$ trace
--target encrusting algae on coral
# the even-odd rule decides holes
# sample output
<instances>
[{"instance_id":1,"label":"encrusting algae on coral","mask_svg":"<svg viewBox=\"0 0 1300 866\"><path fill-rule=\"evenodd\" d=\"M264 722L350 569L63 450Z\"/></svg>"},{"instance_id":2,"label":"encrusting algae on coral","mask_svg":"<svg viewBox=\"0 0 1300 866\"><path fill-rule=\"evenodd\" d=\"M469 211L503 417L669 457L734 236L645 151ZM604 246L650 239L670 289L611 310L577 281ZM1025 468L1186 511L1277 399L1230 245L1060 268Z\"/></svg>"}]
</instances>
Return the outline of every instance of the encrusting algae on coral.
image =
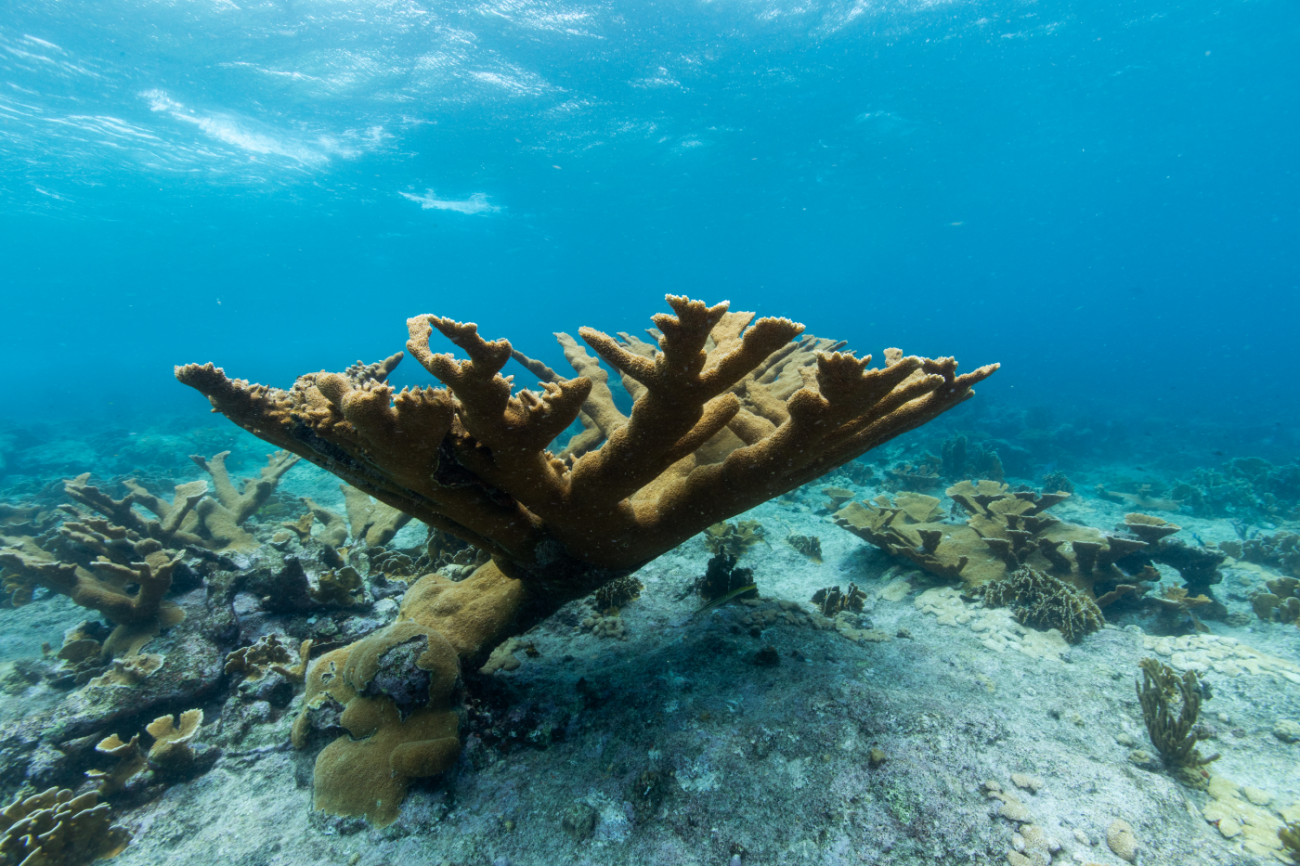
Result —
<instances>
[{"instance_id":1,"label":"encrusting algae on coral","mask_svg":"<svg viewBox=\"0 0 1300 866\"><path fill-rule=\"evenodd\" d=\"M458 661L476 666L504 639L546 618L559 607L635 570L699 532L820 476L965 401L997 364L957 376L955 359L925 359L888 349L883 368L839 350L843 344L803 335L803 326L783 318L764 318L669 295L674 314L655 315L654 343L582 328L579 335L619 376L634 400L630 415L619 410L598 360L566 334L556 335L578 376L569 379L515 351L506 340L486 341L472 325L428 315L408 319L408 351L446 387L394 390L385 380L404 355L334 373L305 374L287 391L228 378L212 364L177 367L176 378L206 394L214 408L248 431L333 473L386 506L484 550L492 557L461 582L426 575L407 591L398 628L429 648L401 669L424 684L399 701L374 684L383 664L357 661L390 653L395 633L386 630L318 658L308 674L308 704L295 729L295 742L306 742L311 708L337 703L348 732L317 759L316 805L328 811L392 821L409 778L438 773L455 760L457 728L450 702ZM513 357L541 380L541 391L515 391L500 371ZM464 362L428 348L435 330L469 355ZM547 447L575 421L584 428L556 453Z\"/></svg>"}]
</instances>

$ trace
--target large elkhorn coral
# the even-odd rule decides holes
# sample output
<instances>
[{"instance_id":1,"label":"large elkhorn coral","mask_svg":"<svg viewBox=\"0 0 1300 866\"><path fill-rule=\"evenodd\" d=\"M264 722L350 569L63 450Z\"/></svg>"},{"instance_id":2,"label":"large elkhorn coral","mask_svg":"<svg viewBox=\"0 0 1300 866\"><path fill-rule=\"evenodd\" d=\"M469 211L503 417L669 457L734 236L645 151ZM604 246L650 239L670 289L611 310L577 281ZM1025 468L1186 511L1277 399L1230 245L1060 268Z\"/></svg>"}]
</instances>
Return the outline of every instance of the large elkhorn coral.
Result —
<instances>
[{"instance_id":1,"label":"large elkhorn coral","mask_svg":"<svg viewBox=\"0 0 1300 866\"><path fill-rule=\"evenodd\" d=\"M305 374L287 391L228 378L212 364L177 367L176 378L206 394L216 410L259 437L316 464L393 508L488 551L493 559L459 584L431 575L418 582L404 600L402 617L444 637L462 661L479 660L502 639L546 617L567 602L635 570L701 530L791 490L924 423L972 396L972 386L998 369L993 364L959 376L953 358L926 359L887 349L883 368L841 350L843 344L802 334L803 326L784 318L764 318L669 295L674 314L654 315L653 342L581 328L580 338L619 375L634 401L629 416L616 406L604 367L567 333L556 335L577 376L569 379L513 350L509 341L482 339L475 326L427 314L409 319L407 349L445 388L409 388L395 393L385 380L404 355L334 373ZM512 357L542 381L540 389L515 391L500 371ZM468 355L468 361L429 350L429 337L435 329ZM547 448L577 421L583 428L556 452Z\"/></svg>"}]
</instances>

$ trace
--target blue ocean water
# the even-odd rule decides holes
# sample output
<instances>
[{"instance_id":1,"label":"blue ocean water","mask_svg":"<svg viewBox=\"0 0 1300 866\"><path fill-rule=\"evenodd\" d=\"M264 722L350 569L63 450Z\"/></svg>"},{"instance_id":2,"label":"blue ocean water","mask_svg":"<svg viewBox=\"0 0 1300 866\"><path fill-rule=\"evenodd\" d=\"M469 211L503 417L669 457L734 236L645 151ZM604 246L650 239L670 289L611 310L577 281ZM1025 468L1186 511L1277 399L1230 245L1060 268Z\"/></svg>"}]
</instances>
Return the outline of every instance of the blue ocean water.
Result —
<instances>
[{"instance_id":1,"label":"blue ocean water","mask_svg":"<svg viewBox=\"0 0 1300 866\"><path fill-rule=\"evenodd\" d=\"M1060 411L1240 428L1233 453L1295 445L1300 307L1300 51L1300 9L1285 0L1158 2L528 2L184 2L45 3L14 0L0 14L0 253L3 257L6 393L0 423L141 424L158 413L202 415L205 402L171 380L172 364L213 360L235 375L286 387L298 373L381 357L402 348L405 317L430 311L469 321L554 365L563 362L549 334L581 325L639 332L670 291L790 318L878 357L884 346L1005 366L980 396Z\"/></svg>"},{"instance_id":2,"label":"blue ocean water","mask_svg":"<svg viewBox=\"0 0 1300 866\"><path fill-rule=\"evenodd\" d=\"M119 829L85 834L82 861L371 866L440 862L464 866L1060 863L1225 866L1285 861L1284 841L1300 832L1300 339L1300 6L1293 0L178 0L4 0L0 19L0 595L0 862L20 862L56 799L103 796ZM407 317L430 312L465 321L568 374L554 331L641 332L671 293L789 318L881 361L884 348L1001 367L971 401L853 461L820 447L858 422L777 427L798 372L745 395L752 412L698 446L699 474L685 475L677 433L647 446L660 475L583 455L617 440L598 393L545 461L473 411L396 457L387 430L318 410L341 380L322 380L294 423L245 434L174 377L175 364L214 361L232 376L288 388L300 374L378 360L404 348ZM801 447L718 463L769 432ZM445 406L430 397L410 428L436 429ZM399 386L433 380L411 359L391 377Z\"/></svg>"}]
</instances>

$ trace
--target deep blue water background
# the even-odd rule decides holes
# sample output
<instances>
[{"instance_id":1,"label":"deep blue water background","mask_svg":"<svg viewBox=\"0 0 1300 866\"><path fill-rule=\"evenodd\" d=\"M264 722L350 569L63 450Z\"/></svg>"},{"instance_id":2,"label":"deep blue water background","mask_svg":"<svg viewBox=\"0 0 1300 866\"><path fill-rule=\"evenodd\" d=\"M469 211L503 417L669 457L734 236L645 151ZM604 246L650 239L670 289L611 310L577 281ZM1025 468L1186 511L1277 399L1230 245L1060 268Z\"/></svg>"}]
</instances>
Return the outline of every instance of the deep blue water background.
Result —
<instances>
[{"instance_id":1,"label":"deep blue water background","mask_svg":"<svg viewBox=\"0 0 1300 866\"><path fill-rule=\"evenodd\" d=\"M0 12L0 267L6 326L0 351L6 382L0 426L55 422L67 432L185 413L204 424L206 403L170 378L173 363L214 360L232 374L286 387L298 373L382 357L403 347L406 316L430 311L470 321L557 366L564 363L549 334L587 324L609 331L644 328L668 291L796 319L859 350L956 355L967 369L997 359L1004 369L979 391L997 405L1044 406L1115 423L1158 418L1166 435L1210 428L1232 453L1296 454L1300 424L1300 171L1300 7L1292 0L1130 2L647 2L573 3L506 0L458 5L412 2L10 2Z\"/></svg>"}]
</instances>

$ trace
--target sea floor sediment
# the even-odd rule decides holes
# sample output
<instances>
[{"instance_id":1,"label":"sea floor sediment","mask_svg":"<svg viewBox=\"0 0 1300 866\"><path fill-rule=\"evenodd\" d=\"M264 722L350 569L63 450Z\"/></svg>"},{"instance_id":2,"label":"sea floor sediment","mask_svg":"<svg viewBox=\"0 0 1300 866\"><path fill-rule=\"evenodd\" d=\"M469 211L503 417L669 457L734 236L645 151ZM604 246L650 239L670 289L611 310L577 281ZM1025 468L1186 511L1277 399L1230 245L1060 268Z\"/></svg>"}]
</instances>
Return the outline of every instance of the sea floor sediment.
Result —
<instances>
[{"instance_id":1,"label":"sea floor sediment","mask_svg":"<svg viewBox=\"0 0 1300 866\"><path fill-rule=\"evenodd\" d=\"M837 476L760 506L738 519L759 521L764 538L741 553L761 595L705 611L692 588L713 555L700 536L639 570L640 597L603 617L587 599L571 603L497 655L494 672L467 674L460 761L443 778L416 782L394 823L382 828L312 810L312 765L321 742L298 751L288 745L302 690L261 695L220 669L225 653L270 634L321 641L354 639L396 618L400 596L368 583L362 606L276 612L247 589L222 602L203 581L172 593L190 623L156 637L144 651L205 656L146 715L202 708L207 766L149 790L107 797L115 821L133 834L116 863L345 864L774 864L1238 864L1286 862L1276 829L1300 814L1300 628L1259 618L1251 601L1278 569L1228 557L1213 593L1223 608L1198 631L1186 618L1172 626L1147 607L1108 612L1109 623L1075 645L1029 626L833 525L822 488L845 485L862 501L887 491L875 480ZM30 603L0 610L0 759L6 796L52 784L78 789L95 758L88 739L139 732L138 713L105 709L77 688L31 679L32 660L46 657L90 613L61 595L38 593ZM1153 753L1134 685L1144 657L1197 673L1208 689L1201 716L1203 751L1220 753L1198 786L1179 779ZM1134 509L1085 489L1053 509L1061 520L1110 530ZM277 502L290 507L302 495L341 510L336 480L304 464L286 473ZM1215 546L1241 538L1240 520L1165 513L1199 544ZM823 616L810 599L821 588L853 584L866 594L861 610L836 620ZM409 523L386 546L414 553L424 542L424 527ZM250 528L268 550L273 529L297 513L253 518ZM793 535L820 539L820 563L785 541ZM45 492L14 491L10 505L58 499ZM195 627L218 608L228 608L221 626Z\"/></svg>"}]
</instances>

